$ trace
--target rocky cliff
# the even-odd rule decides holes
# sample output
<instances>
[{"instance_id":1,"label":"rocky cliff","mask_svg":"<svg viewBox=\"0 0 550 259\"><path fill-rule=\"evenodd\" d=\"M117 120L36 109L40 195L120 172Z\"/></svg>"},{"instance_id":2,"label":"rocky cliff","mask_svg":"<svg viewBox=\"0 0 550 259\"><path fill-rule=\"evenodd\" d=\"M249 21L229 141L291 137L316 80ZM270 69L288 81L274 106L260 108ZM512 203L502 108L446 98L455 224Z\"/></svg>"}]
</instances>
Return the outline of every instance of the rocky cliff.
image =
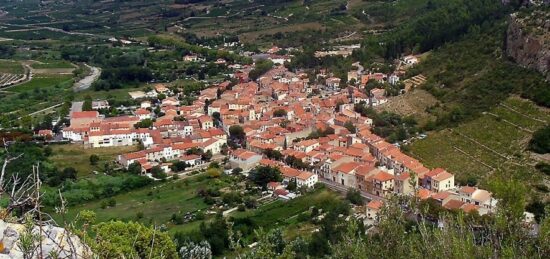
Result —
<instances>
[{"instance_id":1,"label":"rocky cliff","mask_svg":"<svg viewBox=\"0 0 550 259\"><path fill-rule=\"evenodd\" d=\"M544 6L533 10L515 13L511 15L507 32L506 41L506 51L507 55L514 59L517 63L525 67L537 70L543 74L550 81L550 10L548 6Z\"/></svg>"},{"instance_id":2,"label":"rocky cliff","mask_svg":"<svg viewBox=\"0 0 550 259\"><path fill-rule=\"evenodd\" d=\"M47 225L42 227L41 229L36 226L32 229L32 235L37 236L33 238L26 237L27 240L36 240L29 246L32 251L32 258L39 258L41 254L45 258L92 258L92 254L89 248L81 242L81 239L62 228ZM24 258L24 254L21 249L21 238L25 230L25 226L21 224L8 223L0 219L0 259Z\"/></svg>"}]
</instances>

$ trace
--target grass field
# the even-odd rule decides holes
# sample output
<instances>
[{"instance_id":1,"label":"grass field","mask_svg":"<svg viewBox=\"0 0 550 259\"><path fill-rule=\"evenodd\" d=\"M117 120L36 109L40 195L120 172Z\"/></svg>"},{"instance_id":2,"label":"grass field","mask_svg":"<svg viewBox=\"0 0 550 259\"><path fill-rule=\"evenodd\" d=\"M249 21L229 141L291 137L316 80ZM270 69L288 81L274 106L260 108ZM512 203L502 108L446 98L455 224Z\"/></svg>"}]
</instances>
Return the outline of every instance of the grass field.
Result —
<instances>
[{"instance_id":1,"label":"grass field","mask_svg":"<svg viewBox=\"0 0 550 259\"><path fill-rule=\"evenodd\" d=\"M50 158L54 165L60 169L68 167L72 167L76 169L79 177L90 175L94 170L101 171L103 170L103 164L114 160L117 155L138 150L136 146L117 147L105 148L96 148L84 149L82 145L76 144L70 144L68 145L51 145L53 154ZM90 165L89 158L92 154L99 155L100 160L97 166Z\"/></svg>"},{"instance_id":2,"label":"grass field","mask_svg":"<svg viewBox=\"0 0 550 259\"><path fill-rule=\"evenodd\" d=\"M36 89L39 90L44 90L50 88L64 88L68 82L70 82L73 76L65 75L39 75L41 76L36 76L30 81L16 86L9 89L9 91L19 93L27 91L32 91Z\"/></svg>"},{"instance_id":3,"label":"grass field","mask_svg":"<svg viewBox=\"0 0 550 259\"><path fill-rule=\"evenodd\" d=\"M165 224L172 234L177 231L191 232L197 230L201 222L210 220L208 217L204 220L194 221L186 224L178 225L174 225L171 221L171 216L175 213L184 214L188 212L194 212L198 210L204 210L210 207L197 194L198 189L205 189L209 187L226 187L231 185L231 179L227 176L223 176L218 179L212 179L203 174L199 174L182 180L162 182L144 188L131 191L127 193L117 195L112 198L117 201L114 207L101 208L102 200L95 201L69 208L66 218L71 219L75 217L80 210L91 210L97 213L97 222L107 221L113 219L139 221L148 224L154 223L158 225ZM138 218L138 213L142 213L143 217ZM54 215L54 218L59 218L59 215Z\"/></svg>"},{"instance_id":4,"label":"grass field","mask_svg":"<svg viewBox=\"0 0 550 259\"><path fill-rule=\"evenodd\" d=\"M458 180L464 181L470 177L478 179L482 185L486 183L495 177L512 178L518 179L531 184L540 182L545 177L534 168L536 161L525 148L534 131L542 127L550 121L550 111L536 106L532 102L514 97L512 97L490 111L485 113L479 118L461 125L456 128L430 133L428 138L414 142L410 147L411 154L420 159L429 167L443 167L455 174Z\"/></svg>"},{"instance_id":5,"label":"grass field","mask_svg":"<svg viewBox=\"0 0 550 259\"><path fill-rule=\"evenodd\" d=\"M22 65L19 61L7 60L0 60L0 73L18 74L22 74L24 73L24 69Z\"/></svg>"},{"instance_id":6,"label":"grass field","mask_svg":"<svg viewBox=\"0 0 550 259\"><path fill-rule=\"evenodd\" d=\"M196 190L210 185L213 180L198 176L187 185L182 181L161 183L133 191L113 197L117 202L115 207L101 208L101 201L92 202L79 206L73 207L69 209L68 218L72 218L81 210L91 210L96 212L98 222L114 219L127 220L136 220L145 223L167 224L173 213L182 213L191 212L208 208L201 198L196 195ZM137 219L137 213L143 213L143 218Z\"/></svg>"},{"instance_id":7,"label":"grass field","mask_svg":"<svg viewBox=\"0 0 550 259\"><path fill-rule=\"evenodd\" d=\"M388 98L388 102L382 105L377 106L374 108L378 111L385 111L392 112L398 114L402 116L413 116L418 122L421 125L425 124L429 119L434 119L433 116L426 112L426 108L434 105L438 103L437 99L430 94L424 90L420 89L416 89L401 95Z\"/></svg>"}]
</instances>

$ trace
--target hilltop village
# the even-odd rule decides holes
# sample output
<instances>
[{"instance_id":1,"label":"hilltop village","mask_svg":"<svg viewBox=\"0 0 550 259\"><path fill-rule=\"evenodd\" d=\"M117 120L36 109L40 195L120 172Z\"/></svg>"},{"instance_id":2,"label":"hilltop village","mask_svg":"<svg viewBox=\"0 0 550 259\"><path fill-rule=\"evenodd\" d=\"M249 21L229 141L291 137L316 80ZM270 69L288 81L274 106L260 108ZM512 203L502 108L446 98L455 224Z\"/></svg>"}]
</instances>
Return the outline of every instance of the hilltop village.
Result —
<instances>
[{"instance_id":1,"label":"hilltop village","mask_svg":"<svg viewBox=\"0 0 550 259\"><path fill-rule=\"evenodd\" d=\"M118 155L117 162L123 168L134 167L153 179L161 172L168 175L184 175L192 171L206 168L213 161L225 163L225 173L247 173L260 165L278 168L283 176L283 182L270 182L267 187L277 197L290 200L297 195L286 188L291 182L300 188L314 188L319 181L338 191L358 190L368 201L366 215L368 219L375 219L386 198L393 194L415 196L422 199L433 198L443 207L469 212L475 210L482 215L494 210L497 202L488 191L468 186L457 186L453 174L442 168L427 168L418 160L402 152L397 144L392 144L372 132L373 120L360 111L386 103L389 97L384 88L364 89L368 83L374 81L379 84L400 85L399 94L410 90L426 79L421 76L403 85L398 78L405 72L397 70L390 74L366 72L362 68L348 72L347 84L341 84L341 80L324 69L314 75L290 71L281 64L291 57L275 55L278 49L274 47L264 55L274 64L255 80L250 79L249 74L256 66L232 64L232 81L225 81L202 90L190 105L182 105L182 90L168 84L154 84L149 91L129 92L132 98L140 101L140 106L126 108L128 115L112 117L101 116L99 110L110 107L106 101L93 100L91 112L78 110L79 105L74 105L70 115L70 126L62 129L63 138L80 143L86 148L140 145L139 151ZM415 56L407 56L401 60L399 66L412 66L419 61ZM188 55L183 58L188 62L200 61L200 57Z\"/></svg>"}]
</instances>

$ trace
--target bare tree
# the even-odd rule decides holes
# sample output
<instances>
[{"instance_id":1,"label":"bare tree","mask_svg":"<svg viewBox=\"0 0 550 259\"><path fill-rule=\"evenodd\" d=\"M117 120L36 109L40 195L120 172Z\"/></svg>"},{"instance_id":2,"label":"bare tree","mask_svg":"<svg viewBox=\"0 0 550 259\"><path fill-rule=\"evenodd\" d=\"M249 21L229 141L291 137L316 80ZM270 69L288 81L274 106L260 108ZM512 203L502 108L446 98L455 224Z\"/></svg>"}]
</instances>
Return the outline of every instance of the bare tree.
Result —
<instances>
[{"instance_id":1,"label":"bare tree","mask_svg":"<svg viewBox=\"0 0 550 259\"><path fill-rule=\"evenodd\" d=\"M8 149L6 141L4 139L4 158L0 175L0 198L5 198L7 201L7 206L0 211L0 220L4 220L14 224L24 223L24 229L20 234L16 244L22 254L23 258L91 258L91 253L87 247L82 245L81 241L72 231L72 224L65 223L66 228L58 228L50 215L42 210L41 197L40 163L37 164L32 167L32 173L24 177L17 172L13 172L9 175L7 171L10 163L17 159L21 158L24 154L12 155ZM64 200L60 192L61 207L56 210L62 213L66 212Z\"/></svg>"}]
</instances>

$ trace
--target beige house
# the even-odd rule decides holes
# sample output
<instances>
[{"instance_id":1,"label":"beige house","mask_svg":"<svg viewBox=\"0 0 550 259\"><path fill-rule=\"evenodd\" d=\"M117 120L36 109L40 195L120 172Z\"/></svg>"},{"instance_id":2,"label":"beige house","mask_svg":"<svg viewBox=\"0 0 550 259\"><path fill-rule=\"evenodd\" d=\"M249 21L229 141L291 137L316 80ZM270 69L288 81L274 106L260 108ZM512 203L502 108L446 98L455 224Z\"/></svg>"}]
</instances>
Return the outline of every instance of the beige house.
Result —
<instances>
[{"instance_id":1,"label":"beige house","mask_svg":"<svg viewBox=\"0 0 550 259\"><path fill-rule=\"evenodd\" d=\"M415 176L416 179L412 180L411 178L412 176L408 173L403 173L395 177L394 182L394 192L401 195L414 195L416 186L411 185L411 181L417 185L418 185L418 178Z\"/></svg>"},{"instance_id":2,"label":"beige house","mask_svg":"<svg viewBox=\"0 0 550 259\"><path fill-rule=\"evenodd\" d=\"M378 220L378 215L383 205L382 201L374 200L367 204L366 213L368 219L374 220Z\"/></svg>"}]
</instances>

